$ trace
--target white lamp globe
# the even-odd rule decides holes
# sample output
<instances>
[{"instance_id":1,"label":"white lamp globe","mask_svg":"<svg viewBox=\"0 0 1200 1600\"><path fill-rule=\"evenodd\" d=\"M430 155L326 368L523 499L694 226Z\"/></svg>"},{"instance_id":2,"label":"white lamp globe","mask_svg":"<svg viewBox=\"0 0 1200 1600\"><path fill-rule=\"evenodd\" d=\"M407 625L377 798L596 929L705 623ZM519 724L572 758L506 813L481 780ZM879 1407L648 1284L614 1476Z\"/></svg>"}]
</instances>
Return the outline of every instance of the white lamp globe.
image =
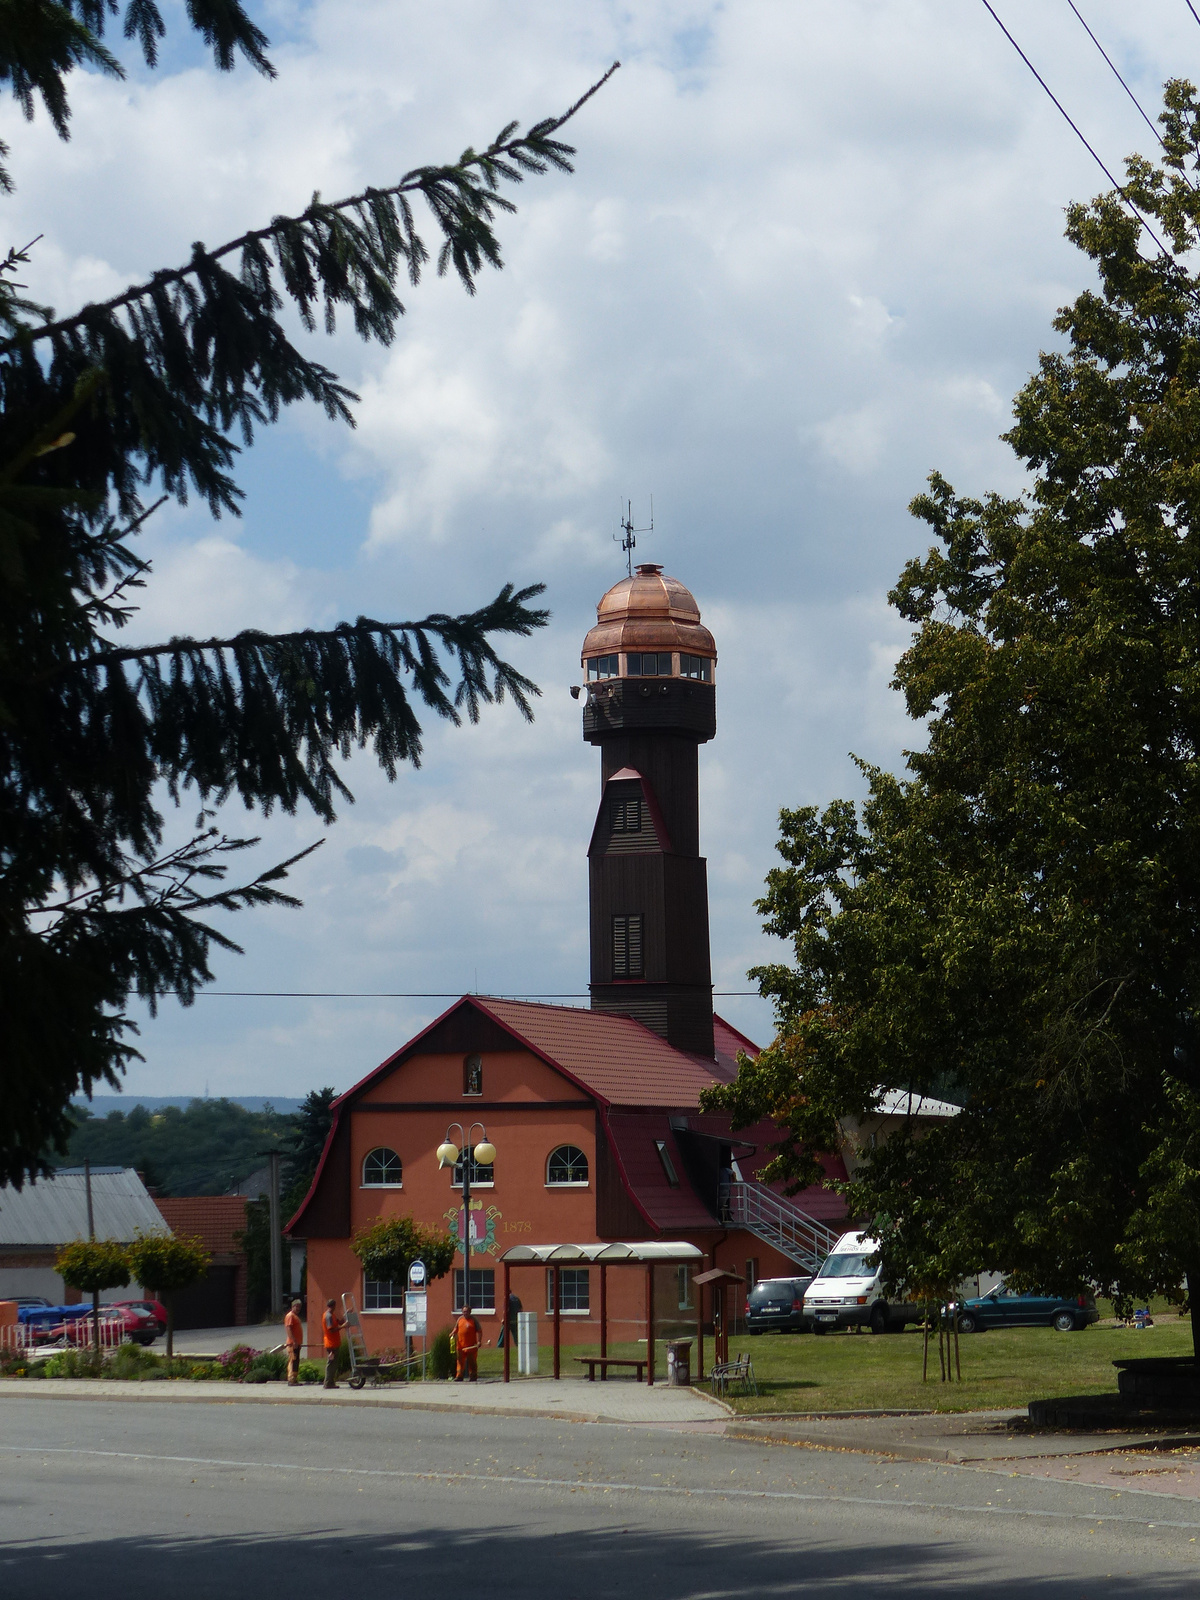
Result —
<instances>
[{"instance_id":1,"label":"white lamp globe","mask_svg":"<svg viewBox=\"0 0 1200 1600\"><path fill-rule=\"evenodd\" d=\"M437 1154L439 1169L447 1166L456 1164L459 1158L459 1149L452 1143L448 1141L438 1147Z\"/></svg>"},{"instance_id":2,"label":"white lamp globe","mask_svg":"<svg viewBox=\"0 0 1200 1600\"><path fill-rule=\"evenodd\" d=\"M477 1163L482 1166L490 1166L495 1163L496 1151L494 1146L490 1141L485 1139L474 1147L474 1156Z\"/></svg>"}]
</instances>

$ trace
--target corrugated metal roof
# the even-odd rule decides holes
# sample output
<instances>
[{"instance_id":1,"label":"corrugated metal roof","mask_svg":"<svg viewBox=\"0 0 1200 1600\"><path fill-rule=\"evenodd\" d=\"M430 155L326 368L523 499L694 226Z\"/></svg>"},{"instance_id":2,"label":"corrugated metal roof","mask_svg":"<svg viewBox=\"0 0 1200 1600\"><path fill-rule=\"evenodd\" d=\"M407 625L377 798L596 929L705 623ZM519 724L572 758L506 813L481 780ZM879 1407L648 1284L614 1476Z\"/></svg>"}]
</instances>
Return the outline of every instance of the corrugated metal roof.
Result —
<instances>
[{"instance_id":1,"label":"corrugated metal roof","mask_svg":"<svg viewBox=\"0 0 1200 1600\"><path fill-rule=\"evenodd\" d=\"M583 1086L609 1105L695 1107L701 1090L726 1080L716 1074L716 1063L676 1049L641 1023L629 1017L582 1009L472 996L470 1001L554 1064L566 1070Z\"/></svg>"},{"instance_id":2,"label":"corrugated metal roof","mask_svg":"<svg viewBox=\"0 0 1200 1600\"><path fill-rule=\"evenodd\" d=\"M85 1178L81 1169L33 1181L20 1190L0 1185L0 1245L54 1247L88 1236ZM95 1237L130 1243L137 1233L166 1234L171 1231L134 1169L93 1170L91 1181Z\"/></svg>"},{"instance_id":3,"label":"corrugated metal roof","mask_svg":"<svg viewBox=\"0 0 1200 1600\"><path fill-rule=\"evenodd\" d=\"M951 1118L960 1114L962 1108L956 1104L902 1090L889 1090L881 1095L878 1107L880 1115Z\"/></svg>"}]
</instances>

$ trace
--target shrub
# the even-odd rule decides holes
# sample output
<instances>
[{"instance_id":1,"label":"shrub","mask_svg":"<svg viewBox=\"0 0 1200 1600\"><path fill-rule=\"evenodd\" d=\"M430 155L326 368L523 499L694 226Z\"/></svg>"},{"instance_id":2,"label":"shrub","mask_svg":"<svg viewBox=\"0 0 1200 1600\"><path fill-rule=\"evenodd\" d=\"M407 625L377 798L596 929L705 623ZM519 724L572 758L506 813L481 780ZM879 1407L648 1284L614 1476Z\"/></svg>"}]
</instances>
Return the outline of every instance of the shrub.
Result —
<instances>
[{"instance_id":1,"label":"shrub","mask_svg":"<svg viewBox=\"0 0 1200 1600\"><path fill-rule=\"evenodd\" d=\"M237 1381L244 1379L254 1361L264 1353L244 1344L236 1344L230 1349L220 1354L218 1361L225 1377Z\"/></svg>"},{"instance_id":2,"label":"shrub","mask_svg":"<svg viewBox=\"0 0 1200 1600\"><path fill-rule=\"evenodd\" d=\"M257 1354L247 1370L244 1381L251 1382L277 1381L286 1377L287 1359L285 1353L277 1351L267 1351Z\"/></svg>"},{"instance_id":3,"label":"shrub","mask_svg":"<svg viewBox=\"0 0 1200 1600\"><path fill-rule=\"evenodd\" d=\"M443 1380L453 1377L455 1362L451 1346L451 1329L444 1328L435 1335L429 1350L429 1369L432 1379Z\"/></svg>"},{"instance_id":4,"label":"shrub","mask_svg":"<svg viewBox=\"0 0 1200 1600\"><path fill-rule=\"evenodd\" d=\"M42 1378L46 1376L45 1368L46 1362L38 1358L30 1351L0 1353L0 1376L21 1378Z\"/></svg>"},{"instance_id":5,"label":"shrub","mask_svg":"<svg viewBox=\"0 0 1200 1600\"><path fill-rule=\"evenodd\" d=\"M298 1372L299 1382L306 1384L322 1383L324 1378L324 1363L314 1360L303 1360L299 1365Z\"/></svg>"},{"instance_id":6,"label":"shrub","mask_svg":"<svg viewBox=\"0 0 1200 1600\"><path fill-rule=\"evenodd\" d=\"M178 1371L173 1370L172 1375L186 1378L197 1381L204 1381L223 1378L227 1376L226 1372L217 1361L184 1363L177 1361L174 1365L183 1369Z\"/></svg>"},{"instance_id":7,"label":"shrub","mask_svg":"<svg viewBox=\"0 0 1200 1600\"><path fill-rule=\"evenodd\" d=\"M54 1353L44 1363L44 1375L49 1378L88 1378L99 1377L103 1374L104 1358L100 1352L89 1349L68 1348Z\"/></svg>"},{"instance_id":8,"label":"shrub","mask_svg":"<svg viewBox=\"0 0 1200 1600\"><path fill-rule=\"evenodd\" d=\"M122 1343L105 1364L104 1376L115 1379L143 1379L149 1377L165 1377L161 1358L151 1351L133 1343Z\"/></svg>"}]
</instances>

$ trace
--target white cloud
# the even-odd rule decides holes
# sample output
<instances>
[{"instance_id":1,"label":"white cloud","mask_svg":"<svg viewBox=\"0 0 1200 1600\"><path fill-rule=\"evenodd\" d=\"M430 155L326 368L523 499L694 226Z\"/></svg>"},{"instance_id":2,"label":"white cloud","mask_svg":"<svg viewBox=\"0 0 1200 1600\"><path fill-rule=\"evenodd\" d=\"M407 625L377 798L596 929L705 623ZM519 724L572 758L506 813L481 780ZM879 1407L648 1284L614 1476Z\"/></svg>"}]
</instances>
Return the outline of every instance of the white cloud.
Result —
<instances>
[{"instance_id":1,"label":"white cloud","mask_svg":"<svg viewBox=\"0 0 1200 1600\"><path fill-rule=\"evenodd\" d=\"M777 808L862 791L849 751L892 766L915 735L887 681L906 634L883 599L904 561L928 541L904 508L935 466L968 492L1019 487L1023 472L999 441L1014 392L1054 336L1049 318L1091 275L1061 236L1064 205L1105 183L985 11L940 0L645 0L637 6L501 0L273 0L266 16L287 25L277 82L199 68L117 84L76 74L72 142L0 108L19 193L6 201L10 239L44 234L27 277L31 292L63 308L123 284L309 199L351 193L565 105L618 55L626 65L570 128L577 174L529 179L501 228L506 271L482 277L476 297L427 274L390 351L362 345L346 326L316 351L362 394L355 434L297 412L245 464L254 485L243 525L211 524L201 508L161 514L144 541L157 562L137 636L324 623L356 611L394 615L477 606L507 579L548 581L553 625L510 652L547 690L531 729L511 710L487 712L477 729L428 728L425 766L388 787L363 756L350 765L358 800L296 876L307 909L235 919L247 957L219 961L221 988L439 990L473 986L577 992L586 978L586 842L597 797L596 764L566 693L598 595L621 571L611 532L626 495L644 519L653 492L657 528L637 545L695 588L720 644L719 737L701 756L717 984L743 990L745 967L768 950L751 903L772 860ZM441 1007L439 1002L207 1001L151 1026L131 1086L149 1093L204 1085L283 1093L352 1080ZM1067 9L1006 0L1004 18L1112 166L1149 135ZM1162 78L1188 68L1197 38L1185 10L1091 0L1086 15L1152 111ZM266 823L263 861L322 835L312 818ZM731 1000L729 1014L755 1034L770 1026L765 1006Z\"/></svg>"}]
</instances>

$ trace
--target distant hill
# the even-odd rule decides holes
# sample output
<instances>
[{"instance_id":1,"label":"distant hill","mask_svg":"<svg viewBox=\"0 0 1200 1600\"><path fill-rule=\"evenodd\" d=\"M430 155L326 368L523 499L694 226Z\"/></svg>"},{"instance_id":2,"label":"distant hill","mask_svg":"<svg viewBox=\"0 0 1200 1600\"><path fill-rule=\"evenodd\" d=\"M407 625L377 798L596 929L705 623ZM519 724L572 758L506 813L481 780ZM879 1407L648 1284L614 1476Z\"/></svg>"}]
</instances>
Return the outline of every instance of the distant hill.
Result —
<instances>
[{"instance_id":1,"label":"distant hill","mask_svg":"<svg viewBox=\"0 0 1200 1600\"><path fill-rule=\"evenodd\" d=\"M83 1095L73 1096L72 1105L89 1110L94 1117L103 1117L112 1111L128 1112L139 1104L151 1111L170 1105L185 1109L195 1100L203 1100L209 1097L194 1096L98 1095L90 1101ZM259 1112L268 1107L279 1113L290 1115L298 1111L303 1102L300 1098L272 1096L239 1096L220 1096L247 1110Z\"/></svg>"},{"instance_id":2,"label":"distant hill","mask_svg":"<svg viewBox=\"0 0 1200 1600\"><path fill-rule=\"evenodd\" d=\"M163 1195L221 1195L262 1166L267 1151L288 1146L297 1134L297 1111L302 1102L292 1099L275 1102L268 1097L177 1100L153 1097L106 1096L73 1107L78 1120L58 1165L78 1166L86 1159L98 1165L130 1166L142 1173L146 1183Z\"/></svg>"}]
</instances>

